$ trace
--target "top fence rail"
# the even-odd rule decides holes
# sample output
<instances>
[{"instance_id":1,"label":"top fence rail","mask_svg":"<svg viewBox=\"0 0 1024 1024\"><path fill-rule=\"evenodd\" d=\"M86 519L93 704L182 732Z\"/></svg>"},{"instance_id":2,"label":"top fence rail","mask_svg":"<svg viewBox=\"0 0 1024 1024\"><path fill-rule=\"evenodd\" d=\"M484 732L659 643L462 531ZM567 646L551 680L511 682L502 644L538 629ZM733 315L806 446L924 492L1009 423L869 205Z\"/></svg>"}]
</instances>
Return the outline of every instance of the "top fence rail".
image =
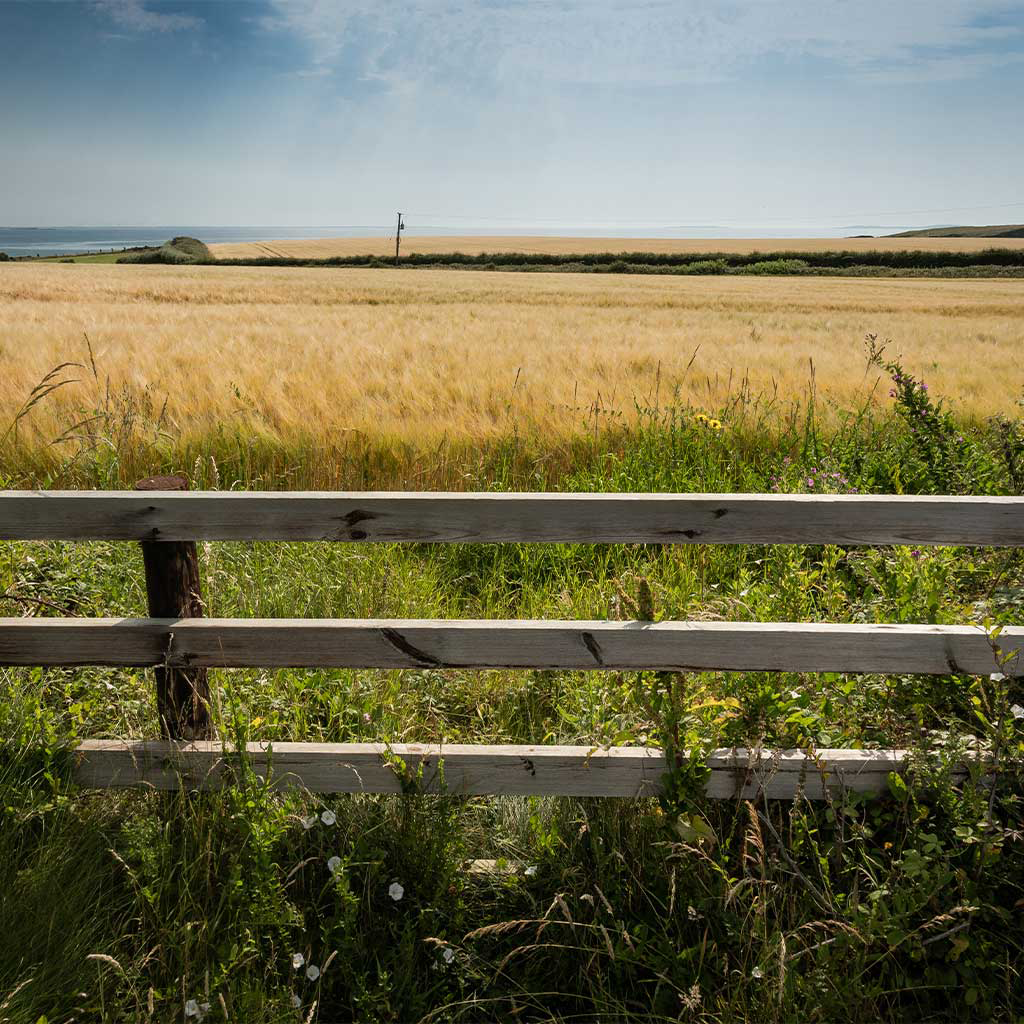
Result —
<instances>
[{"instance_id":1,"label":"top fence rail","mask_svg":"<svg viewBox=\"0 0 1024 1024\"><path fill-rule=\"evenodd\" d=\"M222 540L465 543L528 542L694 544L779 544L1024 546L1024 497L728 494L297 492L192 492L154 491L0 491L0 540L128 540L151 541Z\"/></svg>"}]
</instances>

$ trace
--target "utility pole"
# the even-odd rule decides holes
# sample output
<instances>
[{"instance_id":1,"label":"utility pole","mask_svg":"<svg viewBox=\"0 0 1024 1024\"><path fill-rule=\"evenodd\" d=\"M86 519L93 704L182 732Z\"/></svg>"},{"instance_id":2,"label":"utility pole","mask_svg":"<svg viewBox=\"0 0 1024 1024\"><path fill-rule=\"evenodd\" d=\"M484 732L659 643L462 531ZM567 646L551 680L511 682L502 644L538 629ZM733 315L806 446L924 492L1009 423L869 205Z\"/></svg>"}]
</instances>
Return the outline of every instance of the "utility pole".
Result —
<instances>
[{"instance_id":1,"label":"utility pole","mask_svg":"<svg viewBox=\"0 0 1024 1024\"><path fill-rule=\"evenodd\" d=\"M399 212L397 216L397 223L395 243L395 265L399 266L399 252L401 231L403 230L405 226L403 222L401 212Z\"/></svg>"}]
</instances>

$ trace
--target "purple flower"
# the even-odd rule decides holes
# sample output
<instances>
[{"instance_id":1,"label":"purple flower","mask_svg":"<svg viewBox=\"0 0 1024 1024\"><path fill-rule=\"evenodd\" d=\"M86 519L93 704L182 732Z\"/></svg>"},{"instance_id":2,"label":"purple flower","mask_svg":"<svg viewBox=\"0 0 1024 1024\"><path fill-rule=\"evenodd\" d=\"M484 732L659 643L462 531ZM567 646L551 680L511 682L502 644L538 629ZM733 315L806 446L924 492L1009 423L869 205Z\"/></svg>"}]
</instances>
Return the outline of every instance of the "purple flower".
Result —
<instances>
[{"instance_id":1,"label":"purple flower","mask_svg":"<svg viewBox=\"0 0 1024 1024\"><path fill-rule=\"evenodd\" d=\"M807 480L807 486L811 487L815 487L815 482L813 477L808 477Z\"/></svg>"},{"instance_id":2,"label":"purple flower","mask_svg":"<svg viewBox=\"0 0 1024 1024\"><path fill-rule=\"evenodd\" d=\"M922 556L922 552L918 549L913 549L910 553L911 557L915 559L920 559Z\"/></svg>"},{"instance_id":3,"label":"purple flower","mask_svg":"<svg viewBox=\"0 0 1024 1024\"><path fill-rule=\"evenodd\" d=\"M923 382L921 382L920 387L921 390L926 392L928 389L927 385Z\"/></svg>"}]
</instances>

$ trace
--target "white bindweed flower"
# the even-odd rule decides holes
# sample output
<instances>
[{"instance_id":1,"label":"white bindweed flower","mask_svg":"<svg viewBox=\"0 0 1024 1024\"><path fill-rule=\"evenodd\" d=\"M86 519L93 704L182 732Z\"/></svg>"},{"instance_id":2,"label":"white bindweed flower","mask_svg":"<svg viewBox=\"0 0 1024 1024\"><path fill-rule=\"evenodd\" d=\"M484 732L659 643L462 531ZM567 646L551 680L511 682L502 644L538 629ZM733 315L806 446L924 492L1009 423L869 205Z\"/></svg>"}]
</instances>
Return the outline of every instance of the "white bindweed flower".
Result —
<instances>
[{"instance_id":1,"label":"white bindweed flower","mask_svg":"<svg viewBox=\"0 0 1024 1024\"><path fill-rule=\"evenodd\" d=\"M528 877L534 877L537 873L538 869L537 865L528 865L524 870L524 875Z\"/></svg>"},{"instance_id":2,"label":"white bindweed flower","mask_svg":"<svg viewBox=\"0 0 1024 1024\"><path fill-rule=\"evenodd\" d=\"M320 817L324 825L333 826L337 820L336 815L333 811L325 810Z\"/></svg>"},{"instance_id":3,"label":"white bindweed flower","mask_svg":"<svg viewBox=\"0 0 1024 1024\"><path fill-rule=\"evenodd\" d=\"M405 891L403 886L397 882L393 882L388 889L388 894L393 901L400 901L404 896Z\"/></svg>"},{"instance_id":4,"label":"white bindweed flower","mask_svg":"<svg viewBox=\"0 0 1024 1024\"><path fill-rule=\"evenodd\" d=\"M1005 680L1006 676L1000 672L995 672L990 675L990 680L994 682L999 682Z\"/></svg>"},{"instance_id":5,"label":"white bindweed flower","mask_svg":"<svg viewBox=\"0 0 1024 1024\"><path fill-rule=\"evenodd\" d=\"M1019 720L1024 718L1024 707L1018 704L1016 704L1011 706L1010 711L1014 718Z\"/></svg>"},{"instance_id":6,"label":"white bindweed flower","mask_svg":"<svg viewBox=\"0 0 1024 1024\"><path fill-rule=\"evenodd\" d=\"M759 967L755 967L752 972L752 977L756 979L761 979L763 976L763 972Z\"/></svg>"},{"instance_id":7,"label":"white bindweed flower","mask_svg":"<svg viewBox=\"0 0 1024 1024\"><path fill-rule=\"evenodd\" d=\"M186 1017L192 1017L197 1018L201 1021L210 1009L210 1004L206 1002L200 1004L194 999L190 999L186 1001L184 1011Z\"/></svg>"},{"instance_id":8,"label":"white bindweed flower","mask_svg":"<svg viewBox=\"0 0 1024 1024\"><path fill-rule=\"evenodd\" d=\"M316 824L317 820L317 815L314 814L303 818L302 822L304 829L309 830Z\"/></svg>"},{"instance_id":9,"label":"white bindweed flower","mask_svg":"<svg viewBox=\"0 0 1024 1024\"><path fill-rule=\"evenodd\" d=\"M305 964L305 958L303 954L299 952L292 954L291 961L293 969L298 970Z\"/></svg>"},{"instance_id":10,"label":"white bindweed flower","mask_svg":"<svg viewBox=\"0 0 1024 1024\"><path fill-rule=\"evenodd\" d=\"M291 1004L293 1008L300 1008L302 1004L301 997L296 993L292 993L290 999L291 997Z\"/></svg>"},{"instance_id":11,"label":"white bindweed flower","mask_svg":"<svg viewBox=\"0 0 1024 1024\"><path fill-rule=\"evenodd\" d=\"M454 950L450 947L445 947L442 952L442 958L446 964L450 964L454 960L455 954Z\"/></svg>"},{"instance_id":12,"label":"white bindweed flower","mask_svg":"<svg viewBox=\"0 0 1024 1024\"><path fill-rule=\"evenodd\" d=\"M306 968L306 976L309 981L316 981L319 977L321 972L318 966L311 964Z\"/></svg>"},{"instance_id":13,"label":"white bindweed flower","mask_svg":"<svg viewBox=\"0 0 1024 1024\"><path fill-rule=\"evenodd\" d=\"M332 874L336 874L341 865L341 858L338 856L333 856L327 860L327 867Z\"/></svg>"}]
</instances>

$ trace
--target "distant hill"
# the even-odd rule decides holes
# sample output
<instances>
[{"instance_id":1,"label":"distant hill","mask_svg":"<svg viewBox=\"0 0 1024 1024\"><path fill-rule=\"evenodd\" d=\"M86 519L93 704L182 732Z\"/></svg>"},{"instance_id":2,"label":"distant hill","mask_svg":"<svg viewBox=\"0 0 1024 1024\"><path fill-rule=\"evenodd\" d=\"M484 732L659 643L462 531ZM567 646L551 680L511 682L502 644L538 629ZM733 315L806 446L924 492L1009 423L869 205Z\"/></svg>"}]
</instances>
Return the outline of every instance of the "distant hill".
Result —
<instances>
[{"instance_id":1,"label":"distant hill","mask_svg":"<svg viewBox=\"0 0 1024 1024\"><path fill-rule=\"evenodd\" d=\"M117 263L147 263L186 264L212 261L213 257L210 251L202 241L188 236L177 236L158 248L148 248L120 258Z\"/></svg>"},{"instance_id":2,"label":"distant hill","mask_svg":"<svg viewBox=\"0 0 1024 1024\"><path fill-rule=\"evenodd\" d=\"M905 237L961 238L965 237L1020 238L1024 237L1024 225L1003 225L999 226L958 226L911 230L897 233L886 237L898 238Z\"/></svg>"}]
</instances>

